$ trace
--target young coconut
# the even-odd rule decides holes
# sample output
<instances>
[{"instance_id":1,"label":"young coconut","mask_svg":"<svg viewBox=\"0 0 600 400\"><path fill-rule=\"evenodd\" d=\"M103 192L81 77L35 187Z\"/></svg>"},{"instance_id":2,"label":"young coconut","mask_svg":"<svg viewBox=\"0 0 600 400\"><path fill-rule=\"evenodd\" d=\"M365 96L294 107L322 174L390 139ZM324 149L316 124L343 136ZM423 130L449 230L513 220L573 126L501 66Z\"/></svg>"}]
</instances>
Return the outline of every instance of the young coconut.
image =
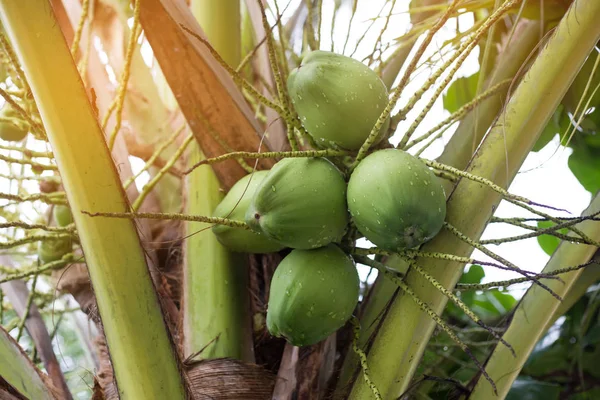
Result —
<instances>
[{"instance_id":1,"label":"young coconut","mask_svg":"<svg viewBox=\"0 0 600 400\"><path fill-rule=\"evenodd\" d=\"M272 336L283 337L294 346L304 346L313 344L323 340L343 326L350 317L358 301L359 289L359 278L353 259L333 244L313 250L294 250L281 261L272 278L267 313L267 327Z\"/></svg>"},{"instance_id":2,"label":"young coconut","mask_svg":"<svg viewBox=\"0 0 600 400\"><path fill-rule=\"evenodd\" d=\"M59 238L48 240L40 241L38 245L38 257L41 263L44 264L55 261L59 260L66 254L72 251L72 242L71 238L67 237L57 237Z\"/></svg>"},{"instance_id":3,"label":"young coconut","mask_svg":"<svg viewBox=\"0 0 600 400\"><path fill-rule=\"evenodd\" d=\"M288 247L300 249L309 249L316 248L341 240L346 229L349 219L346 202L346 183L340 171L329 161L323 158L286 158L276 163L258 188L247 211L245 219L252 229L262 233Z\"/></svg>"},{"instance_id":4,"label":"young coconut","mask_svg":"<svg viewBox=\"0 0 600 400\"><path fill-rule=\"evenodd\" d=\"M399 251L416 247L434 237L442 227L446 213L446 199L443 187L437 178L422 161L406 152L396 149L386 149L372 153L359 163L350 177L347 198L349 210L358 229L366 238L382 249L393 251Z\"/></svg>"},{"instance_id":5,"label":"young coconut","mask_svg":"<svg viewBox=\"0 0 600 400\"><path fill-rule=\"evenodd\" d=\"M355 150L359 149L368 137L373 127L388 103L388 92L386 86L375 72L362 63L349 57L321 50L310 52L303 60L299 67L290 72L287 82L287 87L295 109L305 128L318 144L327 147ZM381 128L375 144L382 140L389 127L389 117Z\"/></svg>"},{"instance_id":6,"label":"young coconut","mask_svg":"<svg viewBox=\"0 0 600 400\"><path fill-rule=\"evenodd\" d=\"M72 223L73 223L73 216L69 207L65 205L55 205L53 209L53 217L56 222L57 226L64 227Z\"/></svg>"},{"instance_id":7,"label":"young coconut","mask_svg":"<svg viewBox=\"0 0 600 400\"><path fill-rule=\"evenodd\" d=\"M7 141L19 142L23 140L27 136L28 132L27 126L21 121L16 117L16 113L10 105L5 105L0 111L0 139Z\"/></svg>"},{"instance_id":8,"label":"young coconut","mask_svg":"<svg viewBox=\"0 0 600 400\"><path fill-rule=\"evenodd\" d=\"M219 242L232 251L236 252L251 253L270 253L282 250L285 246L268 237L262 233L224 225L214 225L212 230ZM269 171L257 171L252 174L247 175L237 181L213 212L213 216L235 220L243 221L247 210L256 190L264 178L268 175Z\"/></svg>"}]
</instances>

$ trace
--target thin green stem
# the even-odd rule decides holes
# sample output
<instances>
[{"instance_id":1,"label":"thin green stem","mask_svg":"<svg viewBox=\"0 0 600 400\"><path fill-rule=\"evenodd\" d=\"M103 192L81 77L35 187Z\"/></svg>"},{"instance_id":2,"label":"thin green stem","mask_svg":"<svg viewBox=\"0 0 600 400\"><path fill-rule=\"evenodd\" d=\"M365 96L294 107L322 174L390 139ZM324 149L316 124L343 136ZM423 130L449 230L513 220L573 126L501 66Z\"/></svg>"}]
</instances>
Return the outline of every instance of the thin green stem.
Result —
<instances>
[{"instance_id":1,"label":"thin green stem","mask_svg":"<svg viewBox=\"0 0 600 400\"><path fill-rule=\"evenodd\" d=\"M381 400L382 398L380 393L376 386L370 378L366 354L364 352L359 346L358 343L360 336L360 323L356 317L352 316L350 320L352 324L353 328L353 332L352 347L353 350L359 358L359 361L364 379L366 383L371 389L373 395L377 400Z\"/></svg>"},{"instance_id":2,"label":"thin green stem","mask_svg":"<svg viewBox=\"0 0 600 400\"><path fill-rule=\"evenodd\" d=\"M56 192L51 194L40 193L36 193L29 195L16 195L5 193L0 193L0 199L12 201L19 203L25 202L36 201L41 201L48 204L61 205L69 205L64 197L64 193L60 192Z\"/></svg>"},{"instance_id":3,"label":"thin green stem","mask_svg":"<svg viewBox=\"0 0 600 400\"><path fill-rule=\"evenodd\" d=\"M516 278L507 280L490 282L483 284L468 284L458 283L455 287L455 291L476 290L485 290L497 287L507 287L516 284L528 282L532 282L532 279L528 277L521 278ZM549 276L554 276L574 271L585 268L593 264L593 261L591 261L572 267L568 267L557 269L553 271L543 274Z\"/></svg>"},{"instance_id":4,"label":"thin green stem","mask_svg":"<svg viewBox=\"0 0 600 400\"><path fill-rule=\"evenodd\" d=\"M237 159L242 158L255 159L278 158L289 158L296 157L300 158L309 157L341 157L346 156L350 153L340 150L327 149L329 150L288 151L286 152L265 152L261 153L251 152L234 152L211 158L201 160L183 172L183 175L187 175L200 166L212 164L234 158Z\"/></svg>"},{"instance_id":5,"label":"thin green stem","mask_svg":"<svg viewBox=\"0 0 600 400\"><path fill-rule=\"evenodd\" d=\"M156 174L144 187L132 205L132 210L139 210L144 201L147 196L151 191L157 184L168 172L180 158L188 145L194 140L194 134L189 134L188 136L174 154Z\"/></svg>"},{"instance_id":6,"label":"thin green stem","mask_svg":"<svg viewBox=\"0 0 600 400\"><path fill-rule=\"evenodd\" d=\"M79 48L81 37L85 23L89 14L89 0L83 0L81 7L82 12L75 31L73 41L70 48L71 54L74 58Z\"/></svg>"},{"instance_id":7,"label":"thin green stem","mask_svg":"<svg viewBox=\"0 0 600 400\"><path fill-rule=\"evenodd\" d=\"M509 85L513 80L508 79L500 82L487 90L463 106L458 110L424 134L417 138L407 143L403 150L407 150L430 137L436 132L441 129L464 117L469 112L476 108L484 100L494 95L502 89ZM411 136L414 131L410 133L410 127L407 135ZM416 129L417 125L413 128Z\"/></svg>"},{"instance_id":8,"label":"thin green stem","mask_svg":"<svg viewBox=\"0 0 600 400\"><path fill-rule=\"evenodd\" d=\"M474 356L467 346L456 334L450 327L434 310L430 308L428 304L420 299L412 289L401 279L397 275L392 273L387 268L382 268L382 264L363 256L359 256L357 260L362 263L371 267L378 269L380 273L383 273L385 277L393 282L404 292L409 295L418 306L422 310L452 339L452 341L468 355L491 385L495 385L479 361Z\"/></svg>"},{"instance_id":9,"label":"thin green stem","mask_svg":"<svg viewBox=\"0 0 600 400\"><path fill-rule=\"evenodd\" d=\"M516 272L526 275L523 270L511 262L497 254L488 249L476 241L470 238L461 232L453 226L447 222L444 222L444 228L445 228L462 241L466 243L476 249L480 251ZM538 278L536 277L532 279L534 283L545 289L553 296L559 299L558 295L554 292L546 285L540 282Z\"/></svg>"},{"instance_id":10,"label":"thin green stem","mask_svg":"<svg viewBox=\"0 0 600 400\"><path fill-rule=\"evenodd\" d=\"M195 38L206 46L210 53L214 56L221 66L225 68L235 82L240 86L251 96L261 104L274 110L281 115L287 114L281 106L282 105L277 104L263 96L258 90L254 88L252 84L247 81L237 70L229 66L228 64L211 45L208 40L206 40L190 29L182 25L181 27Z\"/></svg>"},{"instance_id":11,"label":"thin green stem","mask_svg":"<svg viewBox=\"0 0 600 400\"><path fill-rule=\"evenodd\" d=\"M130 34L122 74L117 91L117 95L114 101L111 105L102 123L103 130L105 129L112 111L116 109L116 123L109 137L108 144L110 150L112 151L118 133L121 127L122 121L122 115L125 98L127 91L127 86L131 72L131 67L137 39L141 32L140 17L140 4L141 0L135 0L134 7L133 25Z\"/></svg>"},{"instance_id":12,"label":"thin green stem","mask_svg":"<svg viewBox=\"0 0 600 400\"><path fill-rule=\"evenodd\" d=\"M457 50L456 56L451 58L443 65L428 79L428 83L418 90L400 113L405 116L407 112L413 108L416 103L430 86L444 73L448 72L447 76L438 87L429 101L414 121L399 143L398 148L403 148L409 140L411 135L428 113L445 88L451 81L457 71L477 44L480 38L512 7L524 0L508 0L500 7L496 9L477 31L472 34ZM455 65L448 71L448 67L456 61Z\"/></svg>"},{"instance_id":13,"label":"thin green stem","mask_svg":"<svg viewBox=\"0 0 600 400\"><path fill-rule=\"evenodd\" d=\"M0 279L0 283L3 283L15 280L27 278L31 276L35 276L51 270L60 269L71 263L75 260L73 254L70 253L63 256L61 260L51 262L30 270L22 271L15 272L11 274L7 274Z\"/></svg>"},{"instance_id":14,"label":"thin green stem","mask_svg":"<svg viewBox=\"0 0 600 400\"><path fill-rule=\"evenodd\" d=\"M35 296L35 291L39 275L34 275L32 283L31 291L29 293L24 311L18 326L18 330L16 338L17 343L19 341L22 335L24 327L30 312L31 305Z\"/></svg>"},{"instance_id":15,"label":"thin green stem","mask_svg":"<svg viewBox=\"0 0 600 400\"><path fill-rule=\"evenodd\" d=\"M453 0L445 12L430 30L408 66L404 74L399 83L393 91L392 96L363 145L362 145L354 162L350 168L351 172L367 154L378 135L381 128L400 98L405 88L409 81L410 76L413 72L419 60L424 53L437 31L446 23L457 4L460 0Z\"/></svg>"},{"instance_id":16,"label":"thin green stem","mask_svg":"<svg viewBox=\"0 0 600 400\"><path fill-rule=\"evenodd\" d=\"M143 172L144 172L151 168L154 163L162 153L164 151L174 142L185 127L183 124L179 129L170 136L167 140L162 142L156 149L151 156L147 161L143 168L136 174L128 179L123 185L126 190Z\"/></svg>"},{"instance_id":17,"label":"thin green stem","mask_svg":"<svg viewBox=\"0 0 600 400\"><path fill-rule=\"evenodd\" d=\"M92 212L82 211L82 213L93 217L105 217L127 219L149 219L172 220L185 221L200 222L223 225L250 230L249 226L245 222L241 221L230 220L225 218L201 216L196 216L173 213L156 213L134 212L115 213L113 212Z\"/></svg>"}]
</instances>

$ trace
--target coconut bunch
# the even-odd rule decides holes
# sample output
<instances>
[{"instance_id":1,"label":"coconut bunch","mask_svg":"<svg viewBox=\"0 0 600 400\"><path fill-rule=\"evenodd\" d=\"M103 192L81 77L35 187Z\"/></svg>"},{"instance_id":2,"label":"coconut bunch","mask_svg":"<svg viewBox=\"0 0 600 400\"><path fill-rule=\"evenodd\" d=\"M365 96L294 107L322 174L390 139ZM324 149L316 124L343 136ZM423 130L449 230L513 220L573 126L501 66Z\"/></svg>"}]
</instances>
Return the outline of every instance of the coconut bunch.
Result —
<instances>
[{"instance_id":1,"label":"coconut bunch","mask_svg":"<svg viewBox=\"0 0 600 400\"><path fill-rule=\"evenodd\" d=\"M213 232L222 244L234 252L261 253L277 252L286 248L292 249L279 265L272 279L267 314L267 328L272 335L284 338L293 345L304 346L319 342L342 327L350 318L358 300L360 282L353 258L344 238L349 235L350 243L357 239L350 229L354 225L360 234L383 250L398 252L419 246L434 237L441 229L446 213L446 200L443 187L431 170L419 159L399 149L385 149L372 152L359 163L347 179L344 173L327 158L284 158L267 171L257 171L239 180L214 211L214 216L244 222L249 229L225 225L214 225ZM300 66L289 74L287 86L294 107L305 129L321 148L358 150L368 137L388 102L388 90L375 72L357 60L325 51L313 51L304 58ZM389 128L389 118L381 126L373 145L385 139Z\"/></svg>"}]
</instances>

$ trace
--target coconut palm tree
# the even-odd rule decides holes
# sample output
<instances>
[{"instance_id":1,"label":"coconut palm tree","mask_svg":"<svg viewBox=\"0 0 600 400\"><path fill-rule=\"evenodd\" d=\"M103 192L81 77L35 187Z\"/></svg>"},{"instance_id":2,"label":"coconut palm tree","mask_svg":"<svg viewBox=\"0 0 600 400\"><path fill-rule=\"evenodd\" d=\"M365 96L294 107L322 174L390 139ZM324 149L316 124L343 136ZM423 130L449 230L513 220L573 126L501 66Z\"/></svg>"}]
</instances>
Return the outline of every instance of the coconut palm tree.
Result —
<instances>
[{"instance_id":1,"label":"coconut palm tree","mask_svg":"<svg viewBox=\"0 0 600 400\"><path fill-rule=\"evenodd\" d=\"M594 363L598 341L597 252L600 239L600 175L598 130L598 53L600 2L581 0L413 0L409 2L325 1L101 0L0 0L0 94L4 101L0 123L1 198L0 311L0 397L11 399L119 398L124 399L272 399L523 398L592 398L599 391ZM565 212L555 199L513 192L511 184L535 154L557 157L569 148L568 167L592 199L579 217ZM511 260L523 255L501 253L507 244L536 240L549 257L541 272ZM493 226L511 226L503 237L481 238ZM517 300L507 288L527 283L527 291ZM494 269L514 274L501 280L484 279ZM552 189L555 178L547 175L536 187Z\"/></svg>"}]
</instances>

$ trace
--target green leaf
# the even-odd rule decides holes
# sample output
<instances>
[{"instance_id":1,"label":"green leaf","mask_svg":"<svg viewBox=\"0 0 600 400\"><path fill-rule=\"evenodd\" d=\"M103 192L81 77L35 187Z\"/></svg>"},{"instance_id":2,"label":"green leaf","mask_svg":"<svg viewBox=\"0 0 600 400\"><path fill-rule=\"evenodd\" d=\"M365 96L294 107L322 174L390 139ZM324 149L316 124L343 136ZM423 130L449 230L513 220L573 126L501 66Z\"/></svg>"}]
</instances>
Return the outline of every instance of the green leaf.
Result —
<instances>
[{"instance_id":1,"label":"green leaf","mask_svg":"<svg viewBox=\"0 0 600 400\"><path fill-rule=\"evenodd\" d=\"M537 237L538 242L540 246L544 252L551 256L554 252L560 243L560 239L554 236L548 234L544 234ZM557 224L551 221L539 221L537 224L538 228L543 229L549 228ZM558 229L558 233L565 234L569 233L567 228Z\"/></svg>"},{"instance_id":2,"label":"green leaf","mask_svg":"<svg viewBox=\"0 0 600 400\"><path fill-rule=\"evenodd\" d=\"M482 266L474 264L470 266L468 272L463 273L459 282L469 284L480 283L485 276L485 272Z\"/></svg>"},{"instance_id":3,"label":"green leaf","mask_svg":"<svg viewBox=\"0 0 600 400\"><path fill-rule=\"evenodd\" d=\"M514 297L497 289L483 291L485 292L475 295L472 306L473 309L482 319L498 317L504 315L512 309L516 303Z\"/></svg>"},{"instance_id":4,"label":"green leaf","mask_svg":"<svg viewBox=\"0 0 600 400\"><path fill-rule=\"evenodd\" d=\"M597 325L592 326L587 333L584 339L586 345L598 345L600 342L600 324L595 324Z\"/></svg>"},{"instance_id":5,"label":"green leaf","mask_svg":"<svg viewBox=\"0 0 600 400\"><path fill-rule=\"evenodd\" d=\"M453 82L448 89L447 93L443 95L443 104L444 108L451 113L455 112L474 98L476 94L479 74L478 72L468 77L462 77Z\"/></svg>"},{"instance_id":6,"label":"green leaf","mask_svg":"<svg viewBox=\"0 0 600 400\"><path fill-rule=\"evenodd\" d=\"M459 282L469 284L480 283L485 275L483 268L479 265L471 265L468 271L463 273ZM469 307L473 306L476 294L475 291L465 291L460 294L460 299ZM452 315L458 318L467 318L462 311L454 304L450 302L447 306L447 311Z\"/></svg>"},{"instance_id":7,"label":"green leaf","mask_svg":"<svg viewBox=\"0 0 600 400\"><path fill-rule=\"evenodd\" d=\"M592 400L599 399L600 397L600 388L594 388L583 392L577 393L572 395L567 399L571 400Z\"/></svg>"},{"instance_id":8,"label":"green leaf","mask_svg":"<svg viewBox=\"0 0 600 400\"><path fill-rule=\"evenodd\" d=\"M556 371L565 370L570 367L570 348L568 341L564 340L559 340L549 345L544 344L549 339L549 335L545 335L542 340L538 341L524 365L522 373L534 376L541 376L549 374Z\"/></svg>"},{"instance_id":9,"label":"green leaf","mask_svg":"<svg viewBox=\"0 0 600 400\"><path fill-rule=\"evenodd\" d=\"M585 189L594 195L600 190L600 150L592 148L580 142L578 143L572 143L573 153L569 156L568 165L571 171L579 181Z\"/></svg>"},{"instance_id":10,"label":"green leaf","mask_svg":"<svg viewBox=\"0 0 600 400\"><path fill-rule=\"evenodd\" d=\"M561 392L561 386L556 384L539 381L525 377L520 377L515 380L511 389L507 395L506 400L558 400Z\"/></svg>"},{"instance_id":11,"label":"green leaf","mask_svg":"<svg viewBox=\"0 0 600 400\"><path fill-rule=\"evenodd\" d=\"M596 132L597 133L585 135L584 138L585 143L590 147L597 149L600 149L600 133Z\"/></svg>"},{"instance_id":12,"label":"green leaf","mask_svg":"<svg viewBox=\"0 0 600 400\"><path fill-rule=\"evenodd\" d=\"M505 292L496 289L486 292L493 296L496 301L506 310L506 312L510 311L516 305L517 301L513 296Z\"/></svg>"}]
</instances>

